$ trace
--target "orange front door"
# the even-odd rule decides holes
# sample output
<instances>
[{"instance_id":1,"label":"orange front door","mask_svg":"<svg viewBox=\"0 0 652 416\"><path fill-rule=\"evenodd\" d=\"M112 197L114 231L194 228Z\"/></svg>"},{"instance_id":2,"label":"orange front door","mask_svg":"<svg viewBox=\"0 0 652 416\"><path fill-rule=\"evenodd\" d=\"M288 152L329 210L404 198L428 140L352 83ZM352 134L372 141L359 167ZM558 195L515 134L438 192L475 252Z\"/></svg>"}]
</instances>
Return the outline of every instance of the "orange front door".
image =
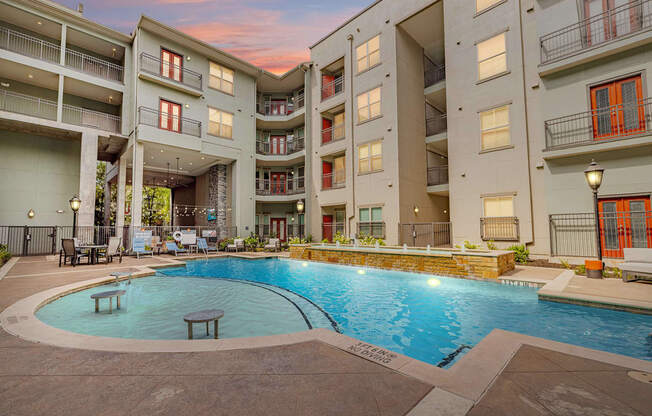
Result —
<instances>
[{"instance_id":1,"label":"orange front door","mask_svg":"<svg viewBox=\"0 0 652 416\"><path fill-rule=\"evenodd\" d=\"M600 228L602 252L604 257L623 257L623 248L652 248L652 215L649 197L624 197L622 198L607 198L599 200Z\"/></svg>"}]
</instances>

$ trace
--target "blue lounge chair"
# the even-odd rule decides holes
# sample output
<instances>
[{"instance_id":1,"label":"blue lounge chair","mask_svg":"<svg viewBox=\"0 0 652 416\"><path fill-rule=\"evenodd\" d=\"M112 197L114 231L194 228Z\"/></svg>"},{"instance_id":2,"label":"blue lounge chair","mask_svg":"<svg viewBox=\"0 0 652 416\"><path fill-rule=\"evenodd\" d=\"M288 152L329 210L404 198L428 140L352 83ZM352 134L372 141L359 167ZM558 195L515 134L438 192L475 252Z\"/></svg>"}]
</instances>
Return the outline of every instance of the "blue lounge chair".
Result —
<instances>
[{"instance_id":1,"label":"blue lounge chair","mask_svg":"<svg viewBox=\"0 0 652 416\"><path fill-rule=\"evenodd\" d=\"M133 243L133 252L135 252L137 256L138 259L140 255L151 255L153 258L153 251L150 249L146 249L146 242L144 238L134 238Z\"/></svg>"},{"instance_id":2,"label":"blue lounge chair","mask_svg":"<svg viewBox=\"0 0 652 416\"><path fill-rule=\"evenodd\" d=\"M168 253L171 254L173 251L176 257L179 253L187 253L187 250L184 248L178 248L176 242L172 242L168 241L167 243L166 241L166 248Z\"/></svg>"},{"instance_id":3,"label":"blue lounge chair","mask_svg":"<svg viewBox=\"0 0 652 416\"><path fill-rule=\"evenodd\" d=\"M212 251L216 252L217 251L217 247L212 247L208 246L208 245L205 238L197 238L197 247L198 251L203 251L207 256L208 252Z\"/></svg>"}]
</instances>

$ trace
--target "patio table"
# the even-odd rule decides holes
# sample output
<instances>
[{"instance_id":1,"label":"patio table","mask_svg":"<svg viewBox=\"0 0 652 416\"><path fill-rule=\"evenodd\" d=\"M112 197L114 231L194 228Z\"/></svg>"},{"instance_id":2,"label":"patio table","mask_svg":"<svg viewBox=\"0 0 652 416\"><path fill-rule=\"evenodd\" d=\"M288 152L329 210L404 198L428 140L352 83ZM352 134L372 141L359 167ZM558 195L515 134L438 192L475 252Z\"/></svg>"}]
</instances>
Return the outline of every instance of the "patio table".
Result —
<instances>
[{"instance_id":1,"label":"patio table","mask_svg":"<svg viewBox=\"0 0 652 416\"><path fill-rule=\"evenodd\" d=\"M104 249L104 250L108 249L108 245L81 245L77 246L78 251L79 250L90 250L90 254L89 258L92 265L97 263L98 251Z\"/></svg>"}]
</instances>

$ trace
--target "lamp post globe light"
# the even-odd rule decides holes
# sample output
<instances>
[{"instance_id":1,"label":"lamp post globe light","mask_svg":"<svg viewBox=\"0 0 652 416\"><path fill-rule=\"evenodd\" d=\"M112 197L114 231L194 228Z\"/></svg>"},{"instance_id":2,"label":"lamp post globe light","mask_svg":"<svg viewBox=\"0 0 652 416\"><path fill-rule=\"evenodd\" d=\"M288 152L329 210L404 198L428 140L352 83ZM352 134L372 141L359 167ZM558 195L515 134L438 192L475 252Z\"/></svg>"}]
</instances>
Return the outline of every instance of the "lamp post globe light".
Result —
<instances>
[{"instance_id":1,"label":"lamp post globe light","mask_svg":"<svg viewBox=\"0 0 652 416\"><path fill-rule=\"evenodd\" d=\"M78 210L80 209L81 203L82 201L75 195L69 200L70 206L73 212L73 238L76 238L77 235L76 230L76 226Z\"/></svg>"},{"instance_id":2,"label":"lamp post globe light","mask_svg":"<svg viewBox=\"0 0 652 416\"><path fill-rule=\"evenodd\" d=\"M304 204L303 200L299 199L301 200L297 201L296 207L299 214L298 218L299 226L299 237L301 242L302 236L302 232L301 225L302 227L301 220L301 215L303 212L305 207Z\"/></svg>"},{"instance_id":3,"label":"lamp post globe light","mask_svg":"<svg viewBox=\"0 0 652 416\"><path fill-rule=\"evenodd\" d=\"M600 225L598 203L598 189L600 188L603 178L604 169L592 159L592 162L584 172L587 183L593 192L596 237L598 256L598 260L602 263L602 251L601 242Z\"/></svg>"}]
</instances>

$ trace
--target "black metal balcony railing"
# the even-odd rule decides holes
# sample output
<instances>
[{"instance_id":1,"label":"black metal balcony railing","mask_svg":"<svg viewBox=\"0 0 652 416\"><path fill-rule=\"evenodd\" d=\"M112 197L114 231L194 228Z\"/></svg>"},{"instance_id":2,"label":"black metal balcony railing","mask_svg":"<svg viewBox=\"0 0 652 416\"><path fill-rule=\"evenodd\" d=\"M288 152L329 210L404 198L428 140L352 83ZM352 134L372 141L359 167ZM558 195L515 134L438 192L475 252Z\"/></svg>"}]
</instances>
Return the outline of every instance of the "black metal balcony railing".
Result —
<instances>
[{"instance_id":1,"label":"black metal balcony railing","mask_svg":"<svg viewBox=\"0 0 652 416\"><path fill-rule=\"evenodd\" d=\"M385 222L359 222L357 225L357 237L360 238L366 236L370 236L383 239L385 238Z\"/></svg>"},{"instance_id":2,"label":"black metal balcony railing","mask_svg":"<svg viewBox=\"0 0 652 416\"><path fill-rule=\"evenodd\" d=\"M294 237L306 237L304 224L288 224L286 227L286 241ZM277 234L276 236L276 231L272 232L272 229L269 224L255 225L255 235L262 239L279 238Z\"/></svg>"},{"instance_id":3,"label":"black metal balcony railing","mask_svg":"<svg viewBox=\"0 0 652 416\"><path fill-rule=\"evenodd\" d=\"M545 122L546 142L546 149L551 149L591 143L649 133L652 129L652 98L647 98L636 104L622 104L557 118Z\"/></svg>"},{"instance_id":4,"label":"black metal balcony railing","mask_svg":"<svg viewBox=\"0 0 652 416\"><path fill-rule=\"evenodd\" d=\"M482 240L507 241L519 241L519 221L517 217L481 217L480 222L481 236Z\"/></svg>"},{"instance_id":5,"label":"black metal balcony railing","mask_svg":"<svg viewBox=\"0 0 652 416\"><path fill-rule=\"evenodd\" d=\"M613 258L623 258L623 248L652 248L652 211L630 211L628 212L606 212L600 213L600 228L602 251L604 257ZM562 256L593 257L597 256L597 248L595 213L572 213L570 214L553 214L549 216L550 246L552 256Z\"/></svg>"},{"instance_id":6,"label":"black metal balcony railing","mask_svg":"<svg viewBox=\"0 0 652 416\"><path fill-rule=\"evenodd\" d=\"M305 103L304 94L301 94L293 99L292 98L285 100L265 101L257 105L258 109L257 110L258 113L266 116L286 116L294 113L304 107Z\"/></svg>"},{"instance_id":7,"label":"black metal balcony railing","mask_svg":"<svg viewBox=\"0 0 652 416\"><path fill-rule=\"evenodd\" d=\"M541 62L546 63L563 58L578 52L648 28L652 27L652 0L637 0L596 15L587 18L576 23L540 37Z\"/></svg>"},{"instance_id":8,"label":"black metal balcony railing","mask_svg":"<svg viewBox=\"0 0 652 416\"><path fill-rule=\"evenodd\" d=\"M427 185L430 186L448 184L449 180L448 169L448 165L443 166L427 167Z\"/></svg>"},{"instance_id":9,"label":"black metal balcony railing","mask_svg":"<svg viewBox=\"0 0 652 416\"><path fill-rule=\"evenodd\" d=\"M186 134L198 137L201 137L201 122L194 120L181 117L176 117L168 113L161 113L160 111L139 106L138 111L139 124L146 125L159 128L164 130L168 130L177 133ZM170 120L173 128L167 128L161 127L164 122Z\"/></svg>"},{"instance_id":10,"label":"black metal balcony railing","mask_svg":"<svg viewBox=\"0 0 652 416\"><path fill-rule=\"evenodd\" d=\"M287 178L275 180L263 179L256 179L256 194L264 196L273 196L277 195L281 196L286 195L293 195L300 194L305 192L305 177L297 177L295 178Z\"/></svg>"},{"instance_id":11,"label":"black metal balcony railing","mask_svg":"<svg viewBox=\"0 0 652 416\"><path fill-rule=\"evenodd\" d=\"M345 138L345 126L342 122L342 124L335 125L324 129L322 129L321 142L322 145L341 140Z\"/></svg>"},{"instance_id":12,"label":"black metal balcony railing","mask_svg":"<svg viewBox=\"0 0 652 416\"><path fill-rule=\"evenodd\" d=\"M288 155L298 152L305 149L305 138L301 137L292 140L281 144L275 144L274 146L268 141L256 140L256 153L263 155L277 155L281 156Z\"/></svg>"},{"instance_id":13,"label":"black metal balcony railing","mask_svg":"<svg viewBox=\"0 0 652 416\"><path fill-rule=\"evenodd\" d=\"M4 90L0 90L0 110L27 115L55 121L57 118L57 103L53 101L41 98Z\"/></svg>"},{"instance_id":14,"label":"black metal balcony railing","mask_svg":"<svg viewBox=\"0 0 652 416\"><path fill-rule=\"evenodd\" d=\"M329 242L333 242L333 237L339 233L341 235L345 235L345 223L341 222L342 223L322 223L321 229L322 231L322 239L328 240Z\"/></svg>"},{"instance_id":15,"label":"black metal balcony railing","mask_svg":"<svg viewBox=\"0 0 652 416\"><path fill-rule=\"evenodd\" d=\"M61 50L60 45L47 41L0 25L0 48L41 60L55 63L59 63Z\"/></svg>"},{"instance_id":16,"label":"black metal balcony railing","mask_svg":"<svg viewBox=\"0 0 652 416\"><path fill-rule=\"evenodd\" d=\"M322 174L322 178L321 189L324 190L343 188L345 187L346 179L345 171L337 171L334 173Z\"/></svg>"},{"instance_id":17,"label":"black metal balcony railing","mask_svg":"<svg viewBox=\"0 0 652 416\"><path fill-rule=\"evenodd\" d=\"M447 118L445 113L441 115L435 115L426 119L426 136L430 136L446 132L447 130Z\"/></svg>"},{"instance_id":18,"label":"black metal balcony railing","mask_svg":"<svg viewBox=\"0 0 652 416\"><path fill-rule=\"evenodd\" d=\"M446 79L446 73L445 66L443 65L436 64L424 55L424 85L426 88L435 84Z\"/></svg>"},{"instance_id":19,"label":"black metal balcony railing","mask_svg":"<svg viewBox=\"0 0 652 416\"><path fill-rule=\"evenodd\" d=\"M321 92L321 99L322 101L341 93L344 91L344 80L343 76L341 76L336 78L332 81L322 85Z\"/></svg>"},{"instance_id":20,"label":"black metal balcony railing","mask_svg":"<svg viewBox=\"0 0 652 416\"><path fill-rule=\"evenodd\" d=\"M196 72L167 62L164 64L160 58L143 52L140 55L140 71L155 75L160 78L175 82L200 90L202 90L202 74ZM163 73L164 66L168 67L174 71L178 71L179 75L178 79L173 78Z\"/></svg>"},{"instance_id":21,"label":"black metal balcony railing","mask_svg":"<svg viewBox=\"0 0 652 416\"><path fill-rule=\"evenodd\" d=\"M89 127L111 132L116 133L121 133L121 118L118 116L87 109L64 104L62 110L62 120L63 122L80 126Z\"/></svg>"},{"instance_id":22,"label":"black metal balcony railing","mask_svg":"<svg viewBox=\"0 0 652 416\"><path fill-rule=\"evenodd\" d=\"M66 49L66 66L67 66L92 75L109 80L122 82L123 78L123 67L108 61L104 60L70 49Z\"/></svg>"}]
</instances>

